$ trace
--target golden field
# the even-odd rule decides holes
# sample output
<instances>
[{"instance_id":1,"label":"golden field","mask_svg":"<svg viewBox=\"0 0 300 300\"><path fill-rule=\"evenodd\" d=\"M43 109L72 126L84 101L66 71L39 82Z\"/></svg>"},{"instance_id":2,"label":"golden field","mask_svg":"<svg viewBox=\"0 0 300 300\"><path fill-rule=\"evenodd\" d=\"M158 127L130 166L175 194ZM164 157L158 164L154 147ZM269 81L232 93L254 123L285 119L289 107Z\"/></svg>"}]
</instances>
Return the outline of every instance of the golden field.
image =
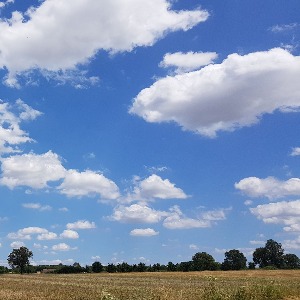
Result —
<instances>
[{"instance_id":1,"label":"golden field","mask_svg":"<svg viewBox=\"0 0 300 300\"><path fill-rule=\"evenodd\" d=\"M251 299L255 300L264 299L269 300L276 299L293 300L300 299L300 270L249 270L245 271L234 271L194 272L182 273L178 272L170 273L166 272L154 273L124 273L110 274L106 273L94 274L74 274L70 275L48 274L32 274L28 275L8 274L0 275L0 300L7 300L47 299L60 300L135 300L160 300L164 299L173 300L193 299L216 300L233 300Z\"/></svg>"}]
</instances>

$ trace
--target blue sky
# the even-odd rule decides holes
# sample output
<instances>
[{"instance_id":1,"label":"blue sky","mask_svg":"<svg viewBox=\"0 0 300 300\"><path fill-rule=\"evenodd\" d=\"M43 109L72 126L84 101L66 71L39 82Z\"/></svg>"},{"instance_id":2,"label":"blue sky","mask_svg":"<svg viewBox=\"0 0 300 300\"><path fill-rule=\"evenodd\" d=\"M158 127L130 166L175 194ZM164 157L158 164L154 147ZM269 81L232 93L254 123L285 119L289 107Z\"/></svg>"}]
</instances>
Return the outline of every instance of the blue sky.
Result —
<instances>
[{"instance_id":1,"label":"blue sky","mask_svg":"<svg viewBox=\"0 0 300 300\"><path fill-rule=\"evenodd\" d=\"M0 264L5 265L7 256L13 248L24 245L34 252L33 264L75 263L90 264L97 259L104 264L125 261L132 264L142 261L148 264L187 261L198 251L208 252L221 262L227 249L241 249L251 261L251 252L270 238L282 243L285 251L300 255L300 158L299 123L300 93L299 84L300 68L299 45L300 39L299 0L208 1L124 0L99 1L85 0L60 1L56 0L32 1L9 0L0 2L0 149L1 163L0 186L1 209L0 216Z\"/></svg>"}]
</instances>

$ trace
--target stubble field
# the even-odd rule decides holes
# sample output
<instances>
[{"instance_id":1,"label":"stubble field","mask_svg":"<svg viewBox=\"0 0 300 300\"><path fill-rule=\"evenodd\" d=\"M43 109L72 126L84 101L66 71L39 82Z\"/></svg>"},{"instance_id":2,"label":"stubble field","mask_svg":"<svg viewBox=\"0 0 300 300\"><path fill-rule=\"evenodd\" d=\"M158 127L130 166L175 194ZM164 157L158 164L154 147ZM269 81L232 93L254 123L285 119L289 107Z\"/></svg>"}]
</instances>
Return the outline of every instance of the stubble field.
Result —
<instances>
[{"instance_id":1,"label":"stubble field","mask_svg":"<svg viewBox=\"0 0 300 300\"><path fill-rule=\"evenodd\" d=\"M152 300L157 299L179 300L188 299L221 300L232 299L236 300L249 299L257 300L262 299L270 300L275 299L293 300L300 299L300 270L279 270L253 270L255 271L208 272L170 273L141 273L109 274L105 273L97 274L79 274L73 275L39 274L26 275L8 274L0 276L0 300L7 300L47 299L58 300L129 300Z\"/></svg>"}]
</instances>

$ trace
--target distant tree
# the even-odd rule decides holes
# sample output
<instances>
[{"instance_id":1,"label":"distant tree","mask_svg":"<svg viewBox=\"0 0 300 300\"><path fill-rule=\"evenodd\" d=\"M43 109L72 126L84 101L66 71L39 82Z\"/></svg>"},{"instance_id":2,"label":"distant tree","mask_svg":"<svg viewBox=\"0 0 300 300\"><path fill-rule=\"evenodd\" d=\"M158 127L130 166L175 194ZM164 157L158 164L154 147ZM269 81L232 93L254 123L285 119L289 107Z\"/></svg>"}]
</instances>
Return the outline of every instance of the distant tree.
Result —
<instances>
[{"instance_id":1,"label":"distant tree","mask_svg":"<svg viewBox=\"0 0 300 300\"><path fill-rule=\"evenodd\" d=\"M297 255L293 254L287 254L283 255L284 264L284 268L289 269L299 269L300 267L300 260Z\"/></svg>"},{"instance_id":2,"label":"distant tree","mask_svg":"<svg viewBox=\"0 0 300 300\"><path fill-rule=\"evenodd\" d=\"M29 266L29 259L33 257L33 253L28 248L24 247L20 247L19 249L13 249L13 250L9 255L7 261L8 259L8 264L13 268L19 268L21 274L23 274L25 270L26 267Z\"/></svg>"},{"instance_id":3,"label":"distant tree","mask_svg":"<svg viewBox=\"0 0 300 300\"><path fill-rule=\"evenodd\" d=\"M145 263L140 262L137 266L137 271L140 272L145 272L147 269L147 265L146 267Z\"/></svg>"},{"instance_id":4,"label":"distant tree","mask_svg":"<svg viewBox=\"0 0 300 300\"><path fill-rule=\"evenodd\" d=\"M198 271L211 270L215 270L218 268L217 263L216 263L214 258L209 254L205 252L197 252L192 258L193 266L193 270Z\"/></svg>"},{"instance_id":5,"label":"distant tree","mask_svg":"<svg viewBox=\"0 0 300 300\"><path fill-rule=\"evenodd\" d=\"M187 261L189 262L180 262L177 267L177 270L183 272L188 272L193 270L193 262L191 261Z\"/></svg>"},{"instance_id":6,"label":"distant tree","mask_svg":"<svg viewBox=\"0 0 300 300\"><path fill-rule=\"evenodd\" d=\"M248 262L248 269L252 269L251 270L255 269L255 263L253 262Z\"/></svg>"},{"instance_id":7,"label":"distant tree","mask_svg":"<svg viewBox=\"0 0 300 300\"><path fill-rule=\"evenodd\" d=\"M160 271L161 269L161 265L158 263L154 264L153 265L149 270L151 269L151 271L156 272Z\"/></svg>"},{"instance_id":8,"label":"distant tree","mask_svg":"<svg viewBox=\"0 0 300 300\"><path fill-rule=\"evenodd\" d=\"M109 263L106 267L106 271L109 273L113 273L117 272L117 268L112 262L110 265Z\"/></svg>"},{"instance_id":9,"label":"distant tree","mask_svg":"<svg viewBox=\"0 0 300 300\"><path fill-rule=\"evenodd\" d=\"M246 269L246 262L247 260L243 253L238 250L235 249L225 252L225 257L224 261L221 266L222 270L237 270Z\"/></svg>"},{"instance_id":10,"label":"distant tree","mask_svg":"<svg viewBox=\"0 0 300 300\"><path fill-rule=\"evenodd\" d=\"M0 274L8 273L8 268L3 266L0 266Z\"/></svg>"},{"instance_id":11,"label":"distant tree","mask_svg":"<svg viewBox=\"0 0 300 300\"><path fill-rule=\"evenodd\" d=\"M170 272L172 272L176 271L177 267L176 266L173 262L168 262L167 266L167 270Z\"/></svg>"},{"instance_id":12,"label":"distant tree","mask_svg":"<svg viewBox=\"0 0 300 300\"><path fill-rule=\"evenodd\" d=\"M261 268L267 267L271 267L272 266L278 268L282 268L284 265L284 249L283 249L281 244L271 239L270 239L266 242L265 247L261 247L256 249L253 254L253 262Z\"/></svg>"},{"instance_id":13,"label":"distant tree","mask_svg":"<svg viewBox=\"0 0 300 300\"><path fill-rule=\"evenodd\" d=\"M101 263L97 261L95 261L92 265L92 272L97 273L99 273L103 271L103 267Z\"/></svg>"}]
</instances>

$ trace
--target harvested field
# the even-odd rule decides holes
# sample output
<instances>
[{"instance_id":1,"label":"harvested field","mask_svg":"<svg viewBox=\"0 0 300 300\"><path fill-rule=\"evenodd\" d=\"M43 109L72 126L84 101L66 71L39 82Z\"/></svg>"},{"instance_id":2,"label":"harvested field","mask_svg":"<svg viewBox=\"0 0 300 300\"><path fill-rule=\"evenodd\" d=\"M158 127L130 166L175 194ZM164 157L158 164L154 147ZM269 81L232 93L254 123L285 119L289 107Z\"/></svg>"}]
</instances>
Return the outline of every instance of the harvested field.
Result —
<instances>
[{"instance_id":1,"label":"harvested field","mask_svg":"<svg viewBox=\"0 0 300 300\"><path fill-rule=\"evenodd\" d=\"M105 273L97 274L80 274L72 275L40 274L26 275L8 274L0 276L0 300L12 299L17 300L35 299L76 300L123 300L127 299L134 300L160 300L165 299L171 300L196 299L215 300L238 299L243 300L276 299L293 300L300 299L300 271L278 270L257 270L253 271L201 272L177 273L134 273L112 274Z\"/></svg>"}]
</instances>

